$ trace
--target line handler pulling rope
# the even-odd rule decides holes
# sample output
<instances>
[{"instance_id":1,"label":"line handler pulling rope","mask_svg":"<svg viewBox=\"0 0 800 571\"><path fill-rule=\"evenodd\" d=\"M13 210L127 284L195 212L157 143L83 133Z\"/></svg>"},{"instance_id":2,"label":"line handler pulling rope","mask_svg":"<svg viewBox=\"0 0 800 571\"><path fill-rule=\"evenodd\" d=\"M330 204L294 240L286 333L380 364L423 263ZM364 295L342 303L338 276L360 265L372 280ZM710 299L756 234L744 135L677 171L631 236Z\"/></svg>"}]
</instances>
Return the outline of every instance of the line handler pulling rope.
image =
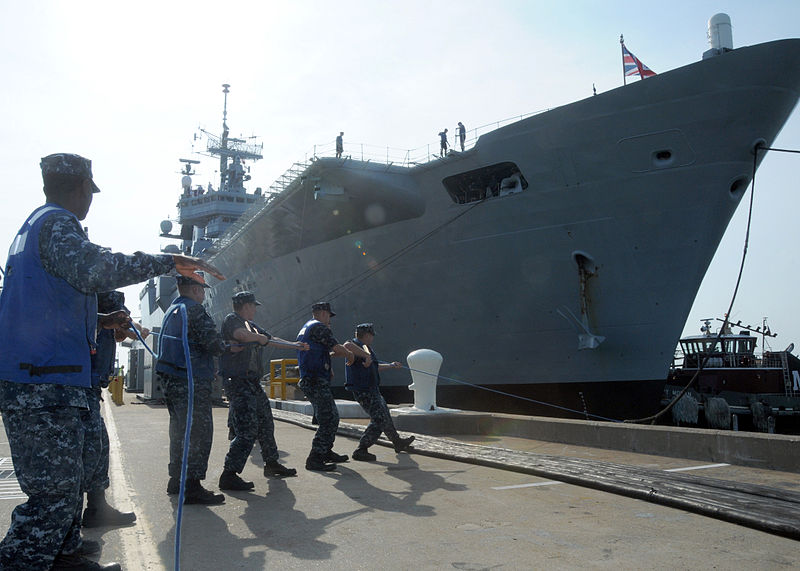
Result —
<instances>
[{"instance_id":1,"label":"line handler pulling rope","mask_svg":"<svg viewBox=\"0 0 800 571\"><path fill-rule=\"evenodd\" d=\"M174 311L179 311L181 315L181 338L179 338L161 333L153 333L159 336L159 353L161 353L161 343L164 338L174 339L182 342L186 363L188 386L187 421L184 436L179 493L178 498L178 508L176 524L174 558L176 571L180 571L180 556L181 532L188 458L188 454L193 415L194 383L188 340L188 318L185 305L181 303ZM138 339L149 353L157 360L158 356L145 342L140 333L135 327L131 327ZM250 346L259 343L237 343L230 346ZM278 342L273 342L276 346L294 347L294 345L289 345Z\"/></svg>"},{"instance_id":2,"label":"line handler pulling rope","mask_svg":"<svg viewBox=\"0 0 800 571\"><path fill-rule=\"evenodd\" d=\"M164 338L174 339L182 342L186 364L188 384L188 397L186 426L184 435L178 503L176 522L174 556L174 571L180 571L180 557L181 531L184 501L189 447L193 413L194 389L194 382L188 340L188 318L185 304L180 304L174 311L179 311L181 315L181 339L164 334L159 335L159 353L161 353L160 345ZM155 359L159 358L144 341L140 333L135 327L131 327L139 340Z\"/></svg>"}]
</instances>

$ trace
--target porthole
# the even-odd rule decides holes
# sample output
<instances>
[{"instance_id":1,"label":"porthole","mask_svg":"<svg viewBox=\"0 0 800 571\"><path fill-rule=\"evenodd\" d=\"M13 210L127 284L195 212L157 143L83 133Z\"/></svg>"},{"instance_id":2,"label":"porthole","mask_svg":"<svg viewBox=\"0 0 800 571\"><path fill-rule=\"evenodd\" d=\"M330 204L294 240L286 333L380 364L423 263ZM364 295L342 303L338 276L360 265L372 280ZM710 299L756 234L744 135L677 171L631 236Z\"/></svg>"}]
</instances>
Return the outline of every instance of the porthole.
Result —
<instances>
[{"instance_id":1,"label":"porthole","mask_svg":"<svg viewBox=\"0 0 800 571\"><path fill-rule=\"evenodd\" d=\"M668 149L661 149L663 150L654 151L652 154L652 161L654 166L658 168L669 167L674 161L674 156L672 150Z\"/></svg>"},{"instance_id":2,"label":"porthole","mask_svg":"<svg viewBox=\"0 0 800 571\"><path fill-rule=\"evenodd\" d=\"M749 177L745 176L740 176L733 180L734 181L730 184L729 191L731 196L737 199L742 195L748 186L750 181Z\"/></svg>"}]
</instances>

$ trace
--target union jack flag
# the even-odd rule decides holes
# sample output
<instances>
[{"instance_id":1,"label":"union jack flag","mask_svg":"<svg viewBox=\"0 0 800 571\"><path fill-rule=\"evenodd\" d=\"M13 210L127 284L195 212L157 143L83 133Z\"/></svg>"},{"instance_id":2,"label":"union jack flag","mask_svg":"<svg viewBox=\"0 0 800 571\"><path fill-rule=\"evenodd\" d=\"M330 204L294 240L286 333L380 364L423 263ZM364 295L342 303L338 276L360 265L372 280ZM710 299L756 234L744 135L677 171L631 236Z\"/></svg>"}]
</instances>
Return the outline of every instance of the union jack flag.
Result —
<instances>
[{"instance_id":1,"label":"union jack flag","mask_svg":"<svg viewBox=\"0 0 800 571\"><path fill-rule=\"evenodd\" d=\"M622 49L624 75L625 77L639 75L642 79L656 75L656 73L651 70L645 65L633 54L625 47L624 43L621 43Z\"/></svg>"}]
</instances>

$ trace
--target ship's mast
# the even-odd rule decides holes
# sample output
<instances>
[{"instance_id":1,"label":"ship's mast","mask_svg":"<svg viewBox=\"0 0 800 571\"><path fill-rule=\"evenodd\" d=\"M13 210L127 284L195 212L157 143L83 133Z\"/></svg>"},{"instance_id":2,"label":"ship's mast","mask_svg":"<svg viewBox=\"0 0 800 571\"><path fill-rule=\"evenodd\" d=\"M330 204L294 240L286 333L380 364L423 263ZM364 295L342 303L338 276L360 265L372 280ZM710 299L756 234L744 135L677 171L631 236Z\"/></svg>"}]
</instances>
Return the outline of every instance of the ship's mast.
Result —
<instances>
[{"instance_id":1,"label":"ship's mast","mask_svg":"<svg viewBox=\"0 0 800 571\"><path fill-rule=\"evenodd\" d=\"M224 192L246 192L242 183L250 179L243 164L245 160L261 160L262 156L263 144L256 144L240 138L229 137L229 128L227 124L227 96L229 92L230 84L222 84L224 97L222 135L218 136L201 129L202 133L206 136L208 143L206 150L210 156L219 156L220 185L218 190Z\"/></svg>"},{"instance_id":2,"label":"ship's mast","mask_svg":"<svg viewBox=\"0 0 800 571\"><path fill-rule=\"evenodd\" d=\"M230 84L223 84L224 101L223 114L223 129L221 141L221 148L225 151L228 149L228 140L229 130L226 122L227 116L227 95L229 91ZM225 182L227 177L228 165L227 166L228 158L227 152L222 152L220 155L220 190L225 188Z\"/></svg>"}]
</instances>

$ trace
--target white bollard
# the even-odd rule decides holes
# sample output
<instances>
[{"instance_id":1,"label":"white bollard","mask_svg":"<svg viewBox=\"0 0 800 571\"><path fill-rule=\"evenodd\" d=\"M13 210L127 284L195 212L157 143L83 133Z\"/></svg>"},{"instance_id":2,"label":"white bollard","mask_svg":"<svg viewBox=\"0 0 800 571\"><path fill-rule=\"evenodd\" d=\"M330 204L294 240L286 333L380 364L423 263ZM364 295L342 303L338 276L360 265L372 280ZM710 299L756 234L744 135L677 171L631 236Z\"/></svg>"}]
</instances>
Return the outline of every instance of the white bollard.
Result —
<instances>
[{"instance_id":1,"label":"white bollard","mask_svg":"<svg viewBox=\"0 0 800 571\"><path fill-rule=\"evenodd\" d=\"M414 391L414 408L424 411L436 411L436 386L438 375L443 359L442 355L435 351L427 349L420 349L412 352L407 356L407 362L411 370L412 384L408 388Z\"/></svg>"}]
</instances>

